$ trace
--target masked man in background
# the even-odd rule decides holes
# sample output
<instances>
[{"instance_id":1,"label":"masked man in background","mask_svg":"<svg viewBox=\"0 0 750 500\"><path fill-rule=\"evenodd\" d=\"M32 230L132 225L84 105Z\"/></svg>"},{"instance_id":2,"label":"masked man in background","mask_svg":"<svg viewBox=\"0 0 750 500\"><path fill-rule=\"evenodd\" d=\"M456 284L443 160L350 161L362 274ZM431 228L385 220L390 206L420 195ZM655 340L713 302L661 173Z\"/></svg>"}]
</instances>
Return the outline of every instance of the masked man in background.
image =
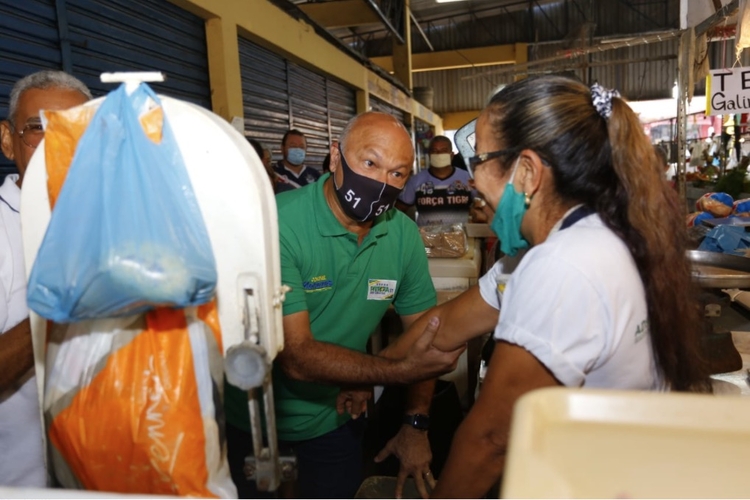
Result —
<instances>
[{"instance_id":1,"label":"masked man in background","mask_svg":"<svg viewBox=\"0 0 750 500\"><path fill-rule=\"evenodd\" d=\"M316 182L322 174L317 170L304 164L306 153L306 139L303 133L295 129L291 129L285 133L282 139L282 151L283 159L278 162L274 168L275 173L286 183L293 188L298 188Z\"/></svg>"},{"instance_id":2,"label":"masked man in background","mask_svg":"<svg viewBox=\"0 0 750 500\"><path fill-rule=\"evenodd\" d=\"M431 141L429 147L429 168L418 173L409 180L399 198L399 208L407 212L412 206L416 208L416 221L420 227L430 225L447 225L468 222L470 210L476 193L470 185L470 177L467 171L455 168L452 164L453 154L451 140L444 136L435 136Z\"/></svg>"}]
</instances>

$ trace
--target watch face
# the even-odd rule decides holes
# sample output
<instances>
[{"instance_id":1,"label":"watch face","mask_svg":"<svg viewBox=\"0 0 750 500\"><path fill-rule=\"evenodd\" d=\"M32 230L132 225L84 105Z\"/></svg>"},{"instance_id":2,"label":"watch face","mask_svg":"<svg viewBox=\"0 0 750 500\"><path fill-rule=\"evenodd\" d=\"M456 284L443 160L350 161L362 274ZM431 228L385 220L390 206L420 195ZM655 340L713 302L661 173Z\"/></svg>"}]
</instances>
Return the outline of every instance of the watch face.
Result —
<instances>
[{"instance_id":1,"label":"watch face","mask_svg":"<svg viewBox=\"0 0 750 500\"><path fill-rule=\"evenodd\" d=\"M417 414L412 415L406 415L405 419L405 423L406 423L419 430L428 430L430 420L429 416L425 415Z\"/></svg>"}]
</instances>

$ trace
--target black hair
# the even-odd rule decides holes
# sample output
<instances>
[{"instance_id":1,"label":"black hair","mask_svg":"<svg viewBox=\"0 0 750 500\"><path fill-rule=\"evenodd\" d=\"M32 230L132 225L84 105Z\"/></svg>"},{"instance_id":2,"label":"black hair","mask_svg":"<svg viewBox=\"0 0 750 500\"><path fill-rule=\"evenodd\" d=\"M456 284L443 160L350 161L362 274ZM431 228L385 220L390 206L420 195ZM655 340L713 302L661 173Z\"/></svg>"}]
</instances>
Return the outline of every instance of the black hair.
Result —
<instances>
[{"instance_id":1,"label":"black hair","mask_svg":"<svg viewBox=\"0 0 750 500\"><path fill-rule=\"evenodd\" d=\"M296 129L290 129L283 135L281 143L282 147L286 145L287 138L291 135L298 136L305 138L305 135L300 131Z\"/></svg>"},{"instance_id":2,"label":"black hair","mask_svg":"<svg viewBox=\"0 0 750 500\"><path fill-rule=\"evenodd\" d=\"M262 161L263 158L263 147L260 142L252 138L246 138L256 152L258 156Z\"/></svg>"}]
</instances>

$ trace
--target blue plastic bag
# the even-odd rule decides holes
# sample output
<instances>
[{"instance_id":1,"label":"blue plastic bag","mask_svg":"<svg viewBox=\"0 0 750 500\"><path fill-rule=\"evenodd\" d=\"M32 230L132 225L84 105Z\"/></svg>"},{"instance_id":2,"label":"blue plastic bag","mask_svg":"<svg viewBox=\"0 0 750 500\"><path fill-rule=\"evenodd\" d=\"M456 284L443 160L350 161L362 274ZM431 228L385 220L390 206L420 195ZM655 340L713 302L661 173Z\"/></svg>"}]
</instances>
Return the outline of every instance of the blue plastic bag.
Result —
<instances>
[{"instance_id":1,"label":"blue plastic bag","mask_svg":"<svg viewBox=\"0 0 750 500\"><path fill-rule=\"evenodd\" d=\"M33 267L28 285L27 299L30 308L45 318L61 323L139 313L158 306L184 307L205 303L213 298L217 279L216 265L205 225L177 144L165 114L160 144L155 144L146 136L139 121L139 113L149 104L161 106L159 99L147 85L142 84L129 96L123 85L105 98L80 140Z\"/></svg>"},{"instance_id":2,"label":"blue plastic bag","mask_svg":"<svg viewBox=\"0 0 750 500\"><path fill-rule=\"evenodd\" d=\"M745 249L750 248L750 236L742 226L735 226L727 224L717 226L707 233L697 250L707 251L745 256Z\"/></svg>"}]
</instances>

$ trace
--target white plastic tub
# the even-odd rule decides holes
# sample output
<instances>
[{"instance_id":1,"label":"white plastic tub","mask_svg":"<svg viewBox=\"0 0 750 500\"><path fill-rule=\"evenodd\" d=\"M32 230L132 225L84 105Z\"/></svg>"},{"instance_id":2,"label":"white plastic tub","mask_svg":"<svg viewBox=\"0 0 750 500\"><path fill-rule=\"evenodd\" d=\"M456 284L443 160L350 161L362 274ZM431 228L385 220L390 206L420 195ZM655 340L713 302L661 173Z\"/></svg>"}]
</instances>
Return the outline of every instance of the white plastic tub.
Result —
<instances>
[{"instance_id":1,"label":"white plastic tub","mask_svg":"<svg viewBox=\"0 0 750 500\"><path fill-rule=\"evenodd\" d=\"M750 482L747 471L750 452L750 399L674 393L658 393L551 388L531 392L519 400L514 410L509 449L501 496L508 498L746 498L750 496Z\"/></svg>"}]
</instances>

